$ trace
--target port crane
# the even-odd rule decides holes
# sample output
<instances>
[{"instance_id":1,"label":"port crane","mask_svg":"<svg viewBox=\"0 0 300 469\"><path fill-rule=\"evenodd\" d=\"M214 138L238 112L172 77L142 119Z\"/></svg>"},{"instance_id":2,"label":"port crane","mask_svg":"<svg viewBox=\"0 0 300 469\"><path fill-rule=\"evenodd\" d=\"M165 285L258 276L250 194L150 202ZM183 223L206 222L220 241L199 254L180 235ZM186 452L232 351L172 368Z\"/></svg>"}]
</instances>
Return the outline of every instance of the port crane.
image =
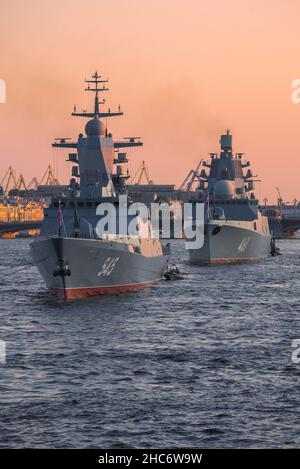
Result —
<instances>
[{"instance_id":1,"label":"port crane","mask_svg":"<svg viewBox=\"0 0 300 469\"><path fill-rule=\"evenodd\" d=\"M39 185L58 185L60 184L57 178L55 177L53 168L51 166L49 164L41 180Z\"/></svg>"},{"instance_id":2,"label":"port crane","mask_svg":"<svg viewBox=\"0 0 300 469\"><path fill-rule=\"evenodd\" d=\"M39 183L37 177L32 178L28 185L27 185L23 174L20 174L18 178L17 178L15 170L10 165L0 183L0 188L2 188L2 193L7 196L11 189L19 191L23 190L26 191L30 189L37 189L39 185L45 184L46 185L58 185L60 184L58 180L55 176L53 168L49 164Z\"/></svg>"},{"instance_id":3,"label":"port crane","mask_svg":"<svg viewBox=\"0 0 300 469\"><path fill-rule=\"evenodd\" d=\"M276 187L276 190L278 194L277 204L278 202L278 208L281 208L283 203L283 201L279 187Z\"/></svg>"},{"instance_id":4,"label":"port crane","mask_svg":"<svg viewBox=\"0 0 300 469\"><path fill-rule=\"evenodd\" d=\"M153 184L153 181L150 179L149 174L146 163L143 159L142 163L134 177L132 179L131 184L137 184L137 185L141 184L141 182L144 174L147 184ZM136 180L137 177L137 182L133 182Z\"/></svg>"},{"instance_id":5,"label":"port crane","mask_svg":"<svg viewBox=\"0 0 300 469\"><path fill-rule=\"evenodd\" d=\"M26 183L24 178L22 174L21 173L17 181L15 189L20 190L22 190L23 187L23 190L27 191Z\"/></svg>"},{"instance_id":6,"label":"port crane","mask_svg":"<svg viewBox=\"0 0 300 469\"><path fill-rule=\"evenodd\" d=\"M37 189L39 185L39 182L37 178L35 177L33 177L31 181L29 183L27 187L29 189Z\"/></svg>"},{"instance_id":7,"label":"port crane","mask_svg":"<svg viewBox=\"0 0 300 469\"><path fill-rule=\"evenodd\" d=\"M191 191L192 187L195 182L196 181L200 182L201 178L199 171L199 169L201 165L203 160L201 159L197 166L195 170L190 170L189 172L182 183L179 188L179 190L189 192Z\"/></svg>"},{"instance_id":8,"label":"port crane","mask_svg":"<svg viewBox=\"0 0 300 469\"><path fill-rule=\"evenodd\" d=\"M11 183L13 183L13 188L16 188L17 184L16 175L15 170L11 167L13 166L9 166L9 167L0 183L0 187L3 187L3 191L4 195L6 195L8 193ZM5 187L2 186L4 186L5 183Z\"/></svg>"}]
</instances>

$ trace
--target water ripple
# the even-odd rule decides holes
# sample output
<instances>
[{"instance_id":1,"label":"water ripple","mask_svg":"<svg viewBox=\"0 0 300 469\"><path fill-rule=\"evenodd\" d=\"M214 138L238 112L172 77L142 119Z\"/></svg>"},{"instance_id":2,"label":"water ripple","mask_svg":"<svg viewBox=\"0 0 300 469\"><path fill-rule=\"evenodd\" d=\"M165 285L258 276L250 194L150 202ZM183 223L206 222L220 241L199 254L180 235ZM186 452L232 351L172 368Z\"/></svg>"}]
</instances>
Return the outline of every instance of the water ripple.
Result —
<instances>
[{"instance_id":1,"label":"water ripple","mask_svg":"<svg viewBox=\"0 0 300 469\"><path fill-rule=\"evenodd\" d=\"M16 273L12 267L28 262L28 240L0 240L4 260L0 268L1 316L1 338L7 342L7 364L0 366L0 447L120 447L300 447L300 441L300 366L291 362L292 340L300 337L300 322L298 261L300 254L300 240L280 242L283 255L258 264L198 268L189 265L181 242L173 242L176 260L188 274L182 282L163 282L142 292L110 297L97 297L66 302L50 298L34 266Z\"/></svg>"}]
</instances>

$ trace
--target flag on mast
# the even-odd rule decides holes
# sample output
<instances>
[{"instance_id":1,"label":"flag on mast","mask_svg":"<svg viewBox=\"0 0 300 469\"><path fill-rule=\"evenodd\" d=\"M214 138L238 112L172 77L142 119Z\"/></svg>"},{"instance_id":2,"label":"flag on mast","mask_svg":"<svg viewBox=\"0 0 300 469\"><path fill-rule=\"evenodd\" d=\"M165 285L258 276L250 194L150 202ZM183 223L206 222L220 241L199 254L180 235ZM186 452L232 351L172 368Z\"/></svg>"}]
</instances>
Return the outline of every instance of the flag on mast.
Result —
<instances>
[{"instance_id":1,"label":"flag on mast","mask_svg":"<svg viewBox=\"0 0 300 469\"><path fill-rule=\"evenodd\" d=\"M204 204L205 205L207 205L207 209L208 219L210 218L210 208L209 201L210 203L209 196L209 192L205 195Z\"/></svg>"}]
</instances>

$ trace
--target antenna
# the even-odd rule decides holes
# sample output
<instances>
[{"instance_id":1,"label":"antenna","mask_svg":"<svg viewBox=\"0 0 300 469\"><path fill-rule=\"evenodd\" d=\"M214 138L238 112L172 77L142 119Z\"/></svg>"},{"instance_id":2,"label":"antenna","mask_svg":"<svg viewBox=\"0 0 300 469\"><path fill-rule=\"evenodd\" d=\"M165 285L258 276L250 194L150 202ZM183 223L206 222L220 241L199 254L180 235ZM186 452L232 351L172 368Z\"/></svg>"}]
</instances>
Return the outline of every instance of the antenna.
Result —
<instances>
[{"instance_id":1,"label":"antenna","mask_svg":"<svg viewBox=\"0 0 300 469\"><path fill-rule=\"evenodd\" d=\"M67 137L58 137L60 138L55 138L55 142L56 141L60 143L64 143L68 140L71 140L71 138Z\"/></svg>"},{"instance_id":2,"label":"antenna","mask_svg":"<svg viewBox=\"0 0 300 469\"><path fill-rule=\"evenodd\" d=\"M103 80L96 70L95 74L91 77L93 78L88 80L85 79L85 83L88 83L88 87L84 89L86 90L84 91L90 91L95 92L95 96L94 111L95 116L99 116L99 104L103 104L104 104L104 100L100 103L99 102L99 92L108 91L109 89L104 85L101 87L97 86L101 83L108 83L108 80ZM95 85L92 89L89 85L91 84Z\"/></svg>"},{"instance_id":3,"label":"antenna","mask_svg":"<svg viewBox=\"0 0 300 469\"><path fill-rule=\"evenodd\" d=\"M129 142L134 143L136 141L140 141L141 137L123 137L124 140L128 140Z\"/></svg>"},{"instance_id":4,"label":"antenna","mask_svg":"<svg viewBox=\"0 0 300 469\"><path fill-rule=\"evenodd\" d=\"M104 79L98 74L97 69L91 79L87 79L83 80L88 84L84 91L91 92L95 92L94 108L93 112L88 112L84 111L80 112L76 112L76 104L74 107L74 112L72 112L72 116L85 117L91 118L108 117L123 115L119 105L118 112L111 112L110 108L107 112L100 112L100 105L105 103L105 99L99 102L99 93L106 91L109 91L109 88L105 86L105 83L108 83L108 79Z\"/></svg>"}]
</instances>

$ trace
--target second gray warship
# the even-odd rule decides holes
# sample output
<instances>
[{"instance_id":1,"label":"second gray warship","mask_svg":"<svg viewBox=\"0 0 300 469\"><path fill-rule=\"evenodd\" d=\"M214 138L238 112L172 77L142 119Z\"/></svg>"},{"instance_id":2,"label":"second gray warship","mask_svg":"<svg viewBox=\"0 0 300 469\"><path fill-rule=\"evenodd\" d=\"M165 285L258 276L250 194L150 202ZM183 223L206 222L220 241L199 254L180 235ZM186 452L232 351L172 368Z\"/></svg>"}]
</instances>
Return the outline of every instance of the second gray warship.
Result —
<instances>
[{"instance_id":1,"label":"second gray warship","mask_svg":"<svg viewBox=\"0 0 300 469\"><path fill-rule=\"evenodd\" d=\"M74 298L92 295L117 293L139 290L158 281L163 277L168 263L169 249L164 249L159 240L151 237L151 225L140 218L133 217L137 222L137 234L127 234L127 225L130 221L130 216L126 211L124 219L120 219L120 195L126 198L126 179L130 176L123 170L128 158L121 149L143 145L140 139L135 137L115 142L101 118L106 118L123 115L119 107L118 112L100 112L100 106L99 93L108 90L105 85L106 81L96 72L90 80L85 80L88 84L86 91L95 92L94 112L77 112L75 107L72 115L90 119L85 126L86 137L81 133L75 143L65 138L57 139L52 147L73 149L68 161L74 163L69 189L69 197L53 198L50 205L44 212L44 219L40 234L31 245L33 259L50 291L63 298ZM108 234L105 223L99 224L106 214L105 209L114 206L116 215L114 228ZM126 234L119 227L126 222Z\"/></svg>"},{"instance_id":2,"label":"second gray warship","mask_svg":"<svg viewBox=\"0 0 300 469\"><path fill-rule=\"evenodd\" d=\"M211 153L209 162L204 161L198 173L200 182L199 190L200 200L205 203L204 236L204 245L198 249L189 249L189 256L192 263L208 264L246 262L259 260L265 258L270 253L271 239L267 217L263 215L254 192L254 177L251 170L249 161L242 162L242 153L233 154L232 147L232 136L229 130L222 136L220 142L221 150L220 154ZM247 167L249 167L245 175L243 171Z\"/></svg>"}]
</instances>

